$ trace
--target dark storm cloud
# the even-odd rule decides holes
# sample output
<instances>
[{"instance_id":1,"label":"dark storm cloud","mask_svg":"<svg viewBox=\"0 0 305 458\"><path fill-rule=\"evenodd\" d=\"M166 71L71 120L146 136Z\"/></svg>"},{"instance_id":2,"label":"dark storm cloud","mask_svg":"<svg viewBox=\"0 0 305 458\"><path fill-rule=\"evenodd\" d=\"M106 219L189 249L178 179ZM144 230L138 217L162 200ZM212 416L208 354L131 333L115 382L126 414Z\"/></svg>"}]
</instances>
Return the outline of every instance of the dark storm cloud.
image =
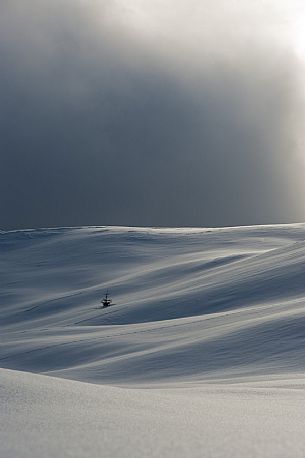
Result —
<instances>
[{"instance_id":1,"label":"dark storm cloud","mask_svg":"<svg viewBox=\"0 0 305 458\"><path fill-rule=\"evenodd\" d=\"M7 228L68 225L105 224L144 225L229 225L291 221L303 218L304 199L303 164L298 146L302 135L303 108L301 102L300 67L291 50L285 43L290 37L277 30L278 17L273 23L265 10L228 8L228 2L192 1L143 2L72 1L6 0L0 5L0 49L1 59L0 92L1 113L0 226Z\"/></svg>"}]
</instances>

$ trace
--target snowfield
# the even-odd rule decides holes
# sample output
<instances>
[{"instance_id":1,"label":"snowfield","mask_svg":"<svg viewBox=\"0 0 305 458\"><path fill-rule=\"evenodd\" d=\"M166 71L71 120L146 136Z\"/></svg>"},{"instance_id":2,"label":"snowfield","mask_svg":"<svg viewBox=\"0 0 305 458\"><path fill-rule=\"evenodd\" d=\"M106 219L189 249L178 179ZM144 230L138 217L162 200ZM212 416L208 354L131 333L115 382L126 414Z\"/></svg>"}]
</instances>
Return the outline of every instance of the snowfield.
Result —
<instances>
[{"instance_id":1,"label":"snowfield","mask_svg":"<svg viewBox=\"0 0 305 458\"><path fill-rule=\"evenodd\" d=\"M1 347L0 355L1 457L151 457L305 457L305 373L305 224L208 229L173 229L102 227L62 228L0 232L0 313ZM100 300L108 288L115 305L100 310Z\"/></svg>"}]
</instances>

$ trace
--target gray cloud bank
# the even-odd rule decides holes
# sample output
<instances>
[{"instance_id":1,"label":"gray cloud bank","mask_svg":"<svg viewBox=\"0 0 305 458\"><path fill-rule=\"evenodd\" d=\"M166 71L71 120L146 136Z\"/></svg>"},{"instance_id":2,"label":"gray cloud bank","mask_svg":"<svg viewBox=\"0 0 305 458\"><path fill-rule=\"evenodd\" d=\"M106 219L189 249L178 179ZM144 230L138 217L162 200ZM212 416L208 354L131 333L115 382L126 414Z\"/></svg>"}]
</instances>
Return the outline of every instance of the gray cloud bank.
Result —
<instances>
[{"instance_id":1,"label":"gray cloud bank","mask_svg":"<svg viewBox=\"0 0 305 458\"><path fill-rule=\"evenodd\" d=\"M304 219L304 161L300 150L304 112L300 80L302 69L292 50L285 5L273 7L271 2L236 2L217 1L167 0L159 1L47 0L2 0L0 7L0 108L0 227L7 228L98 224L184 226L214 226L296 221Z\"/></svg>"}]
</instances>

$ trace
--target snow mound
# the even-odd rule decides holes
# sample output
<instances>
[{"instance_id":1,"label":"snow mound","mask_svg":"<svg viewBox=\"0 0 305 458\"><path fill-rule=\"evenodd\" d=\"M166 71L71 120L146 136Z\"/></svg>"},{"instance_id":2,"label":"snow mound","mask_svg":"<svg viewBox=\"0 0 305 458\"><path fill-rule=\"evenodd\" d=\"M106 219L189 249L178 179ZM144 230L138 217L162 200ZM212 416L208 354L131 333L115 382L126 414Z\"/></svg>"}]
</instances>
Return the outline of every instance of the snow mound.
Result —
<instances>
[{"instance_id":1,"label":"snow mound","mask_svg":"<svg viewBox=\"0 0 305 458\"><path fill-rule=\"evenodd\" d=\"M3 458L38 458L42 457L51 458L70 456L75 458L92 457L118 457L122 458L165 457L169 458L184 457L199 458L203 457L224 458L231 456L237 458L265 456L269 458L281 456L299 458L304 456L305 449L303 395L305 381L293 380L289 383L213 386L208 385L193 388L177 386L171 389L161 388L151 390L118 388L84 383L0 369L1 385L0 398L2 415L5 419L0 429L0 439Z\"/></svg>"}]
</instances>

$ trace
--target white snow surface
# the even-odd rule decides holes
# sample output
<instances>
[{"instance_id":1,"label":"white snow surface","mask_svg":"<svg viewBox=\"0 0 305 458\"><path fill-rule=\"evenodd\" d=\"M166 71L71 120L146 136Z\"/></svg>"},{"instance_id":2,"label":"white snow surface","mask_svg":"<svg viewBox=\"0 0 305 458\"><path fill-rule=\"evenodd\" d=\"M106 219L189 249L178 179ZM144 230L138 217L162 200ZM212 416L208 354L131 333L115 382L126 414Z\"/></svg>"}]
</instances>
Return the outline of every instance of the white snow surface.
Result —
<instances>
[{"instance_id":1,"label":"white snow surface","mask_svg":"<svg viewBox=\"0 0 305 458\"><path fill-rule=\"evenodd\" d=\"M304 423L305 419L305 224L210 229L190 228L169 229L112 227L62 228L0 232L0 319L1 347L0 352L1 458L38 457L107 457L257 457L305 457ZM108 288L115 305L106 309L99 308L101 298Z\"/></svg>"}]
</instances>

